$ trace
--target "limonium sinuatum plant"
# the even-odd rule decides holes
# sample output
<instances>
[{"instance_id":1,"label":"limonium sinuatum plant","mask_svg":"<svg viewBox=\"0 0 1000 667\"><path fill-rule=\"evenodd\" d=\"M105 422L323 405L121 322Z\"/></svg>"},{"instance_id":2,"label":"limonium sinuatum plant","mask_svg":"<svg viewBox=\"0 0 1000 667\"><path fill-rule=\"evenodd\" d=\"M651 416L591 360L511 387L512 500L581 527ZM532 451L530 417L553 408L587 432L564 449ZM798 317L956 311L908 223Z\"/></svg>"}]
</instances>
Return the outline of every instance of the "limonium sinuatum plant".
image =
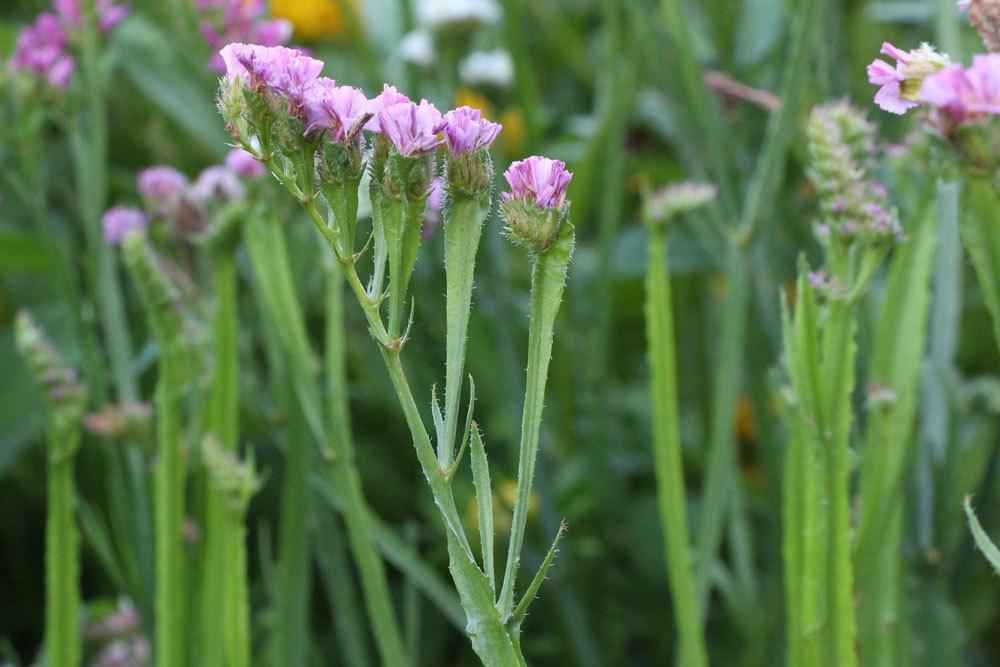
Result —
<instances>
[{"instance_id":1,"label":"limonium sinuatum plant","mask_svg":"<svg viewBox=\"0 0 1000 667\"><path fill-rule=\"evenodd\" d=\"M528 250L527 259L532 263L527 374L513 521L503 579L498 581L495 562L490 476L482 436L473 416L475 386L468 380L468 408L461 410L466 343L477 250L484 224L492 209L493 165L489 150L502 128L467 106L443 114L427 100L415 102L387 84L378 96L368 101L361 91L321 76L323 63L292 49L231 43L220 51L227 71L220 83L219 106L229 131L240 147L262 163L301 205L334 256L378 346L408 426L415 452L444 524L452 577L467 618L467 633L478 656L487 665L521 665L520 630L529 605L553 561L562 527L536 576L518 599L516 583L527 520L527 509L539 447L541 418L554 328L574 242L566 191L572 176L561 161L536 156L510 166L505 175L511 191L503 193L501 208L507 236ZM414 298L409 286L436 177L440 173L443 181L442 212L445 248L447 357L443 409L432 388L433 432L425 427L403 365L403 351L412 333ZM469 449L479 510L479 547L474 550L457 510L452 483ZM359 250L358 192L365 169L370 176L371 226ZM371 250L373 273L364 282L358 274L359 260Z\"/></svg>"}]
</instances>

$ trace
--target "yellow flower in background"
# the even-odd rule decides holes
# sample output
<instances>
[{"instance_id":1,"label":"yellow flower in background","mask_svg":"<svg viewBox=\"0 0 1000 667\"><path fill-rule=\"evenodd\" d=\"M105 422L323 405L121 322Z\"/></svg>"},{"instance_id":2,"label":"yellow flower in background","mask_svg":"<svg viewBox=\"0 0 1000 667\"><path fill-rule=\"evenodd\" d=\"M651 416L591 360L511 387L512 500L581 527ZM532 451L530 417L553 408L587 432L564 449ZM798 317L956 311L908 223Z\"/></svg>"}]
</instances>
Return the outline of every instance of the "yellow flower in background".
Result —
<instances>
[{"instance_id":1,"label":"yellow flower in background","mask_svg":"<svg viewBox=\"0 0 1000 667\"><path fill-rule=\"evenodd\" d=\"M510 531L512 520L512 511L516 497L516 481L507 479L503 479L496 483L493 494L493 503L494 527L497 533L504 534ZM478 530L479 526L478 515L478 506L475 496L470 499L467 509L467 515L469 522L474 529ZM533 489L529 496L528 515L532 519L536 514L539 500L536 492Z\"/></svg>"},{"instance_id":2,"label":"yellow flower in background","mask_svg":"<svg viewBox=\"0 0 1000 667\"><path fill-rule=\"evenodd\" d=\"M271 12L274 17L287 20L294 26L294 35L298 38L309 40L314 40L332 36L342 36L345 31L345 23L338 0L271 0L270 4ZM347 0L356 4L358 0Z\"/></svg>"},{"instance_id":3,"label":"yellow flower in background","mask_svg":"<svg viewBox=\"0 0 1000 667\"><path fill-rule=\"evenodd\" d=\"M494 118L494 111L490 100L483 94L472 89L464 87L460 87L456 90L455 97L455 107L468 106L480 110L484 116L491 119Z\"/></svg>"},{"instance_id":4,"label":"yellow flower in background","mask_svg":"<svg viewBox=\"0 0 1000 667\"><path fill-rule=\"evenodd\" d=\"M499 121L503 127L500 137L507 155L511 157L517 157L523 155L526 142L526 125L524 115L518 107L512 107L507 109L502 113Z\"/></svg>"}]
</instances>

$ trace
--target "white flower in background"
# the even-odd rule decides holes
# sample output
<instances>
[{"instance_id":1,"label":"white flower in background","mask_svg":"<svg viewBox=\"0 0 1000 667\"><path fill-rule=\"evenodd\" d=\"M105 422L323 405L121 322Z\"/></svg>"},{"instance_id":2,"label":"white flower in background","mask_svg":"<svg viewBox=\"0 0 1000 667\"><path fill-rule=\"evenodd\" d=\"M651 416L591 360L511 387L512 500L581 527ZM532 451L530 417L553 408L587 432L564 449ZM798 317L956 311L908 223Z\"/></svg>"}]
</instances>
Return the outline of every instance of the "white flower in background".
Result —
<instances>
[{"instance_id":1,"label":"white flower in background","mask_svg":"<svg viewBox=\"0 0 1000 667\"><path fill-rule=\"evenodd\" d=\"M509 52L503 49L498 49L491 51L479 51L471 53L459 66L460 76L463 82L468 85L486 85L504 88L509 87L513 80L514 74L514 67L512 58Z\"/></svg>"},{"instance_id":2,"label":"white flower in background","mask_svg":"<svg viewBox=\"0 0 1000 667\"><path fill-rule=\"evenodd\" d=\"M493 0L419 0L416 8L417 20L420 24L434 30L460 25L475 24L494 24L500 19L501 13L499 5Z\"/></svg>"},{"instance_id":3,"label":"white flower in background","mask_svg":"<svg viewBox=\"0 0 1000 667\"><path fill-rule=\"evenodd\" d=\"M418 29L410 32L403 36L398 45L399 56L405 61L423 67L429 67L434 63L435 57L431 35L427 30Z\"/></svg>"}]
</instances>

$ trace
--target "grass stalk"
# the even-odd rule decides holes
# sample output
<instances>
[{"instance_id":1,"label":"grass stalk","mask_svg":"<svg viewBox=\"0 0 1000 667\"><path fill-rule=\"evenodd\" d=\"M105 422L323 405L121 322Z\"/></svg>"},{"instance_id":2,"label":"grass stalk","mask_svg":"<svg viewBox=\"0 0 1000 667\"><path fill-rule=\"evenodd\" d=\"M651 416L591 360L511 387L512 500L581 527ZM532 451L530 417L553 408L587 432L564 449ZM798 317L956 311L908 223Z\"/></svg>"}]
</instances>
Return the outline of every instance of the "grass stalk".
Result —
<instances>
[{"instance_id":1,"label":"grass stalk","mask_svg":"<svg viewBox=\"0 0 1000 667\"><path fill-rule=\"evenodd\" d=\"M666 258L666 240L663 225L649 224L649 253L646 277L646 322L648 353L650 369L650 395L653 419L653 443L659 507L675 620L680 641L679 665L686 667L706 666L708 662L691 562L677 396L676 357L672 299Z\"/></svg>"}]
</instances>

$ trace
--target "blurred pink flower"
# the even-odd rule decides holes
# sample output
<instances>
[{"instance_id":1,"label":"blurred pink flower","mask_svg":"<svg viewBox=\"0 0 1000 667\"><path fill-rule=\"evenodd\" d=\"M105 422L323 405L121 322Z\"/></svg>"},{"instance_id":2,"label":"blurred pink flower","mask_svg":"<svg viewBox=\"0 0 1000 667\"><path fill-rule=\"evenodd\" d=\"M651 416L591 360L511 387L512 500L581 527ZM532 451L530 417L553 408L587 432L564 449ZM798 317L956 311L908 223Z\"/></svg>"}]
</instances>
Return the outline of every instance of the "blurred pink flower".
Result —
<instances>
[{"instance_id":1,"label":"blurred pink flower","mask_svg":"<svg viewBox=\"0 0 1000 667\"><path fill-rule=\"evenodd\" d=\"M56 15L49 13L44 13L37 16L34 24L24 27L19 34L12 57L8 62L8 68L12 71L30 72L44 77L50 85L60 88L67 87L76 62L67 52L68 36L62 23Z\"/></svg>"},{"instance_id":2,"label":"blurred pink flower","mask_svg":"<svg viewBox=\"0 0 1000 667\"><path fill-rule=\"evenodd\" d=\"M102 217L102 230L106 241L112 245L118 245L131 231L143 229L148 225L148 218L141 210L134 208L121 206L117 206L108 210Z\"/></svg>"},{"instance_id":3,"label":"blurred pink flower","mask_svg":"<svg viewBox=\"0 0 1000 667\"><path fill-rule=\"evenodd\" d=\"M233 42L244 42L268 47L284 45L292 36L292 25L287 20L266 18L267 7L262 0L196 0L196 6L200 15L200 32L214 53L208 64L209 68L223 74L227 67L218 51L225 44Z\"/></svg>"},{"instance_id":4,"label":"blurred pink flower","mask_svg":"<svg viewBox=\"0 0 1000 667\"><path fill-rule=\"evenodd\" d=\"M188 179L184 174L171 167L162 165L148 168L139 173L137 179L137 187L140 195L158 203L164 203L180 195L188 187Z\"/></svg>"},{"instance_id":5,"label":"blurred pink flower","mask_svg":"<svg viewBox=\"0 0 1000 667\"><path fill-rule=\"evenodd\" d=\"M232 171L242 177L250 179L255 179L263 177L266 172L264 165L260 162L250 153L241 149L237 149L229 152L225 159L225 166Z\"/></svg>"},{"instance_id":6,"label":"blurred pink flower","mask_svg":"<svg viewBox=\"0 0 1000 667\"><path fill-rule=\"evenodd\" d=\"M920 90L920 99L932 106L949 121L959 123L992 115L1000 115L1000 54L975 55L972 65L967 68L957 65L948 66L927 79Z\"/></svg>"},{"instance_id":7,"label":"blurred pink flower","mask_svg":"<svg viewBox=\"0 0 1000 667\"><path fill-rule=\"evenodd\" d=\"M131 8L125 4L115 4L114 0L96 0L98 27L102 34L106 34L116 26L130 14ZM80 0L53 0L53 4L56 10L69 25L77 27L83 24L83 10Z\"/></svg>"}]
</instances>

